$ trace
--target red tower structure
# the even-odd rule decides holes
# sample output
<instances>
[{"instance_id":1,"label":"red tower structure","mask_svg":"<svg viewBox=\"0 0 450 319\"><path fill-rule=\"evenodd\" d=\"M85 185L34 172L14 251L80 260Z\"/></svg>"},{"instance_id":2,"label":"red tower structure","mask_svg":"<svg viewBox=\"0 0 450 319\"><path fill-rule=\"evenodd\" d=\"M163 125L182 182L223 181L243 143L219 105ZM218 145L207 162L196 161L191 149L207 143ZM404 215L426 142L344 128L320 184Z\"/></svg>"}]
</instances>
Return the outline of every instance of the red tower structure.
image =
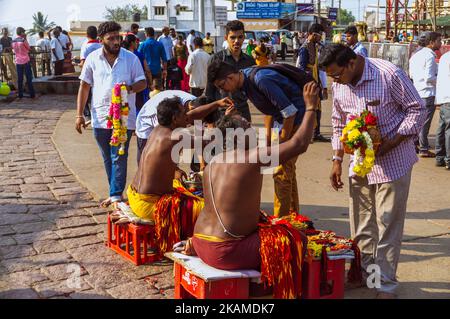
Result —
<instances>
[{"instance_id":1,"label":"red tower structure","mask_svg":"<svg viewBox=\"0 0 450 319\"><path fill-rule=\"evenodd\" d=\"M393 31L396 36L401 28L405 30L409 27L411 28L411 22L416 20L416 13L412 11L408 5L413 3L413 0L386 0L386 35L389 35L390 31ZM417 1L422 2L419 0L415 0Z\"/></svg>"}]
</instances>

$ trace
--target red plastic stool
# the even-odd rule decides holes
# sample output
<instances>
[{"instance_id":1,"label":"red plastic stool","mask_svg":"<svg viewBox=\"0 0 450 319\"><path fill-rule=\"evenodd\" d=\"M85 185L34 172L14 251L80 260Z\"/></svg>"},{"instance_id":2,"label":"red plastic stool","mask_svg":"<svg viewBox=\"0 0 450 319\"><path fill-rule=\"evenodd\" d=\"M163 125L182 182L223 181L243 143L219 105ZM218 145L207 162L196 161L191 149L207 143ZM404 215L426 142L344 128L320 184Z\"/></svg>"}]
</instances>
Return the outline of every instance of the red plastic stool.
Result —
<instances>
[{"instance_id":1,"label":"red plastic stool","mask_svg":"<svg viewBox=\"0 0 450 319\"><path fill-rule=\"evenodd\" d=\"M250 295L250 284L252 280L260 277L260 273L256 271L250 270L245 274L237 271L236 272L224 271L213 268L201 262L198 257L183 257L176 253L167 253L164 255L174 261L175 288L174 295L174 299L248 299ZM190 265L198 266L208 270L214 278L207 278L187 269L182 263L188 259L195 262ZM225 277L231 275L236 278ZM223 279L219 277L223 275Z\"/></svg>"},{"instance_id":2,"label":"red plastic stool","mask_svg":"<svg viewBox=\"0 0 450 319\"><path fill-rule=\"evenodd\" d=\"M314 260L311 262L305 261L303 265L303 299L344 299L345 259L340 259L338 260L327 260L326 281L322 283L323 274L321 273L322 269L322 265L321 260Z\"/></svg>"},{"instance_id":3,"label":"red plastic stool","mask_svg":"<svg viewBox=\"0 0 450 319\"><path fill-rule=\"evenodd\" d=\"M158 251L155 239L155 225L136 225L131 223L121 224L116 224L112 223L109 215L108 214L107 223L107 241L106 245L114 251L132 262L137 266L161 260L163 257ZM153 250L153 252L149 252L149 248Z\"/></svg>"}]
</instances>

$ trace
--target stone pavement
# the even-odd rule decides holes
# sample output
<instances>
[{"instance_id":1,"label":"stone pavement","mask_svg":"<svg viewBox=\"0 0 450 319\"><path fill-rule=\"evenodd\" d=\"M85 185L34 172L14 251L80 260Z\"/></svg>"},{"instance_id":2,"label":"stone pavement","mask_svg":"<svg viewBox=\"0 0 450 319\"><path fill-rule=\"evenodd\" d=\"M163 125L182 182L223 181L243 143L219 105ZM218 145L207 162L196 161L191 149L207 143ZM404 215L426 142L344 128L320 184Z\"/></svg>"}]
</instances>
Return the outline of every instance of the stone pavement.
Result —
<instances>
[{"instance_id":1,"label":"stone pavement","mask_svg":"<svg viewBox=\"0 0 450 319\"><path fill-rule=\"evenodd\" d=\"M106 211L97 208L98 200L107 196L107 185L101 157L90 129L81 136L74 131L75 96L44 96L35 102L25 101L0 105L0 260L0 298L18 297L65 298L173 298L172 266L166 264L136 267L103 246ZM433 159L421 159L414 168L398 275L400 284L399 298L450 298L450 200L446 191L449 185L449 172L434 166ZM297 164L297 174L302 212L312 218L317 228L331 229L344 236L349 236L348 211L348 189L338 192L332 191L328 181L331 153L329 143L313 143ZM271 176L265 176L262 194L263 209L271 211L273 198L273 182ZM375 292L368 289L346 290L346 298L372 298ZM128 180L132 178L136 170L136 144L133 138L130 149ZM329 100L324 106L322 131L326 136L331 134ZM76 265L81 266L81 287L70 289ZM262 127L262 117L253 111L254 124ZM431 142L433 146L437 114L430 130Z\"/></svg>"},{"instance_id":2,"label":"stone pavement","mask_svg":"<svg viewBox=\"0 0 450 319\"><path fill-rule=\"evenodd\" d=\"M51 139L55 127L62 114L68 109L74 107L75 96L42 96L35 103L27 99L9 104L0 103L0 298L173 298L172 264L136 267L115 254L104 246L106 224L106 210L100 209L87 189L83 187L63 163Z\"/></svg>"}]
</instances>

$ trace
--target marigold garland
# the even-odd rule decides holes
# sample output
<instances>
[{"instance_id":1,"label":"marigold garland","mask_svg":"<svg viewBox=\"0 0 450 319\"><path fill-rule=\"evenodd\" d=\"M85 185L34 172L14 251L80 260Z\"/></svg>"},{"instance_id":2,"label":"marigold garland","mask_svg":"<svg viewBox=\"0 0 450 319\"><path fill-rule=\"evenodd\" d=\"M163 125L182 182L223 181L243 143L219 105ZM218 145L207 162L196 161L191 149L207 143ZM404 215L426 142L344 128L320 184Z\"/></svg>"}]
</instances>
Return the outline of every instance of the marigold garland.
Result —
<instances>
[{"instance_id":1,"label":"marigold garland","mask_svg":"<svg viewBox=\"0 0 450 319\"><path fill-rule=\"evenodd\" d=\"M340 139L344 145L345 153L354 154L354 165L353 170L359 177L364 177L371 172L375 162L375 151L381 143L381 139L380 134L377 128L377 118L370 111L365 110L358 116L352 115L349 121L344 128L342 136Z\"/></svg>"},{"instance_id":2,"label":"marigold garland","mask_svg":"<svg viewBox=\"0 0 450 319\"><path fill-rule=\"evenodd\" d=\"M129 111L128 98L128 94L126 86L122 84L116 84L112 90L112 94L111 103L107 120L107 128L113 129L110 145L118 147L120 145L118 153L120 155L125 155L125 145L128 139L127 132L127 126Z\"/></svg>"}]
</instances>

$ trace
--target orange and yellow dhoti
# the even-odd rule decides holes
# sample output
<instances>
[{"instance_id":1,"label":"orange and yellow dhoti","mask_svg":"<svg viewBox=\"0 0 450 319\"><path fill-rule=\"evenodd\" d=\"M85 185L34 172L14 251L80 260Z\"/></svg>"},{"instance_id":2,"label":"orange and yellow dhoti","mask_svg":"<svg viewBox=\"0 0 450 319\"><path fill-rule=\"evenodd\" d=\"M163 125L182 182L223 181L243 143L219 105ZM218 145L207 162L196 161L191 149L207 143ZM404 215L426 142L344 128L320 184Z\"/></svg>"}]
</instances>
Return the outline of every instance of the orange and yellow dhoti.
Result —
<instances>
[{"instance_id":1,"label":"orange and yellow dhoti","mask_svg":"<svg viewBox=\"0 0 450 319\"><path fill-rule=\"evenodd\" d=\"M192 236L195 223L199 214L204 206L204 199L193 194L186 189L179 180L174 180L173 183L174 192L170 194L166 194L161 196L149 194L140 194L129 185L127 192L130 207L137 216L149 220L154 220L155 224L156 239L161 254L171 250L174 244L182 240Z\"/></svg>"}]
</instances>

